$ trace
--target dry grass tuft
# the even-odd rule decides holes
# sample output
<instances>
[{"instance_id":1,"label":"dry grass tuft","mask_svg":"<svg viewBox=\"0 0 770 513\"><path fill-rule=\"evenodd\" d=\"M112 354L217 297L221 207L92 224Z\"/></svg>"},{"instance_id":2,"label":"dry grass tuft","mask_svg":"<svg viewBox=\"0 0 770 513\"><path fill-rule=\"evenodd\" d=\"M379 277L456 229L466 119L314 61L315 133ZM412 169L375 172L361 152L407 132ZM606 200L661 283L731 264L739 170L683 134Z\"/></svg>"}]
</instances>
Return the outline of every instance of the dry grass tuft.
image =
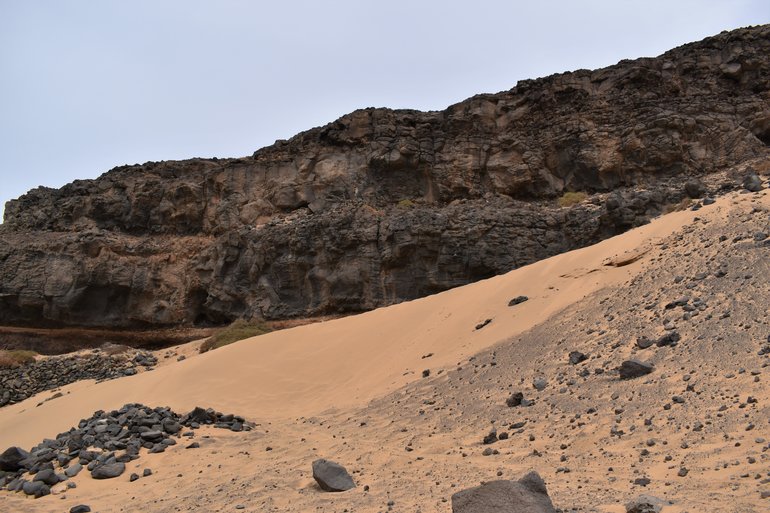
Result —
<instances>
[{"instance_id":1,"label":"dry grass tuft","mask_svg":"<svg viewBox=\"0 0 770 513\"><path fill-rule=\"evenodd\" d=\"M227 327L223 328L204 341L199 348L199 352L202 353L248 338L268 333L274 330L263 322L248 321L240 319L235 321Z\"/></svg>"},{"instance_id":2,"label":"dry grass tuft","mask_svg":"<svg viewBox=\"0 0 770 513\"><path fill-rule=\"evenodd\" d=\"M558 205L561 207L569 207L583 202L587 198L587 194L584 192L565 192L562 197L558 198Z\"/></svg>"},{"instance_id":3,"label":"dry grass tuft","mask_svg":"<svg viewBox=\"0 0 770 513\"><path fill-rule=\"evenodd\" d=\"M34 362L38 353L28 350L0 350L0 368L11 368L18 367L22 365Z\"/></svg>"}]
</instances>

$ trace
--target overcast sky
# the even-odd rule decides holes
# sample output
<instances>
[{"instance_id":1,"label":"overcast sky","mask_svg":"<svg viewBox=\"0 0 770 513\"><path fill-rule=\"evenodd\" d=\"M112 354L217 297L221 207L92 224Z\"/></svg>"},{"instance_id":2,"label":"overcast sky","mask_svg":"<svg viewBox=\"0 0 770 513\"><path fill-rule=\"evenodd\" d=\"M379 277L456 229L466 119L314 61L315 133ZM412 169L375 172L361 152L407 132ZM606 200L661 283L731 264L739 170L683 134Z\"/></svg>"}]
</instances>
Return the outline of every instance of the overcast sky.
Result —
<instances>
[{"instance_id":1,"label":"overcast sky","mask_svg":"<svg viewBox=\"0 0 770 513\"><path fill-rule=\"evenodd\" d=\"M510 89L520 80L576 69L603 67L624 58L658 55L673 47L733 28L770 22L770 4L767 0L523 1L351 1L139 0L0 0L0 205L39 185L58 187L77 178L93 178L115 166L157 160L248 155L260 147L330 121L355 109L369 106L437 110L476 94Z\"/></svg>"}]
</instances>

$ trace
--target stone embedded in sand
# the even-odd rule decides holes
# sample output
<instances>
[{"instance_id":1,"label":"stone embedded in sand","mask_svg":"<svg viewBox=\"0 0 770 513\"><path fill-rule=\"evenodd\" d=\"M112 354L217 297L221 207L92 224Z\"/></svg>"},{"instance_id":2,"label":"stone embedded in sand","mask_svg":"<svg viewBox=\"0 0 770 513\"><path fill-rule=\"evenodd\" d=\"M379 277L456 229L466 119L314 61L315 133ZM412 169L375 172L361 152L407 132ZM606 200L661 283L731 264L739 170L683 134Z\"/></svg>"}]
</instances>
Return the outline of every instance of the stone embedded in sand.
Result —
<instances>
[{"instance_id":1,"label":"stone embedded in sand","mask_svg":"<svg viewBox=\"0 0 770 513\"><path fill-rule=\"evenodd\" d=\"M643 376L652 372L654 367L650 364L639 361L639 360L632 359L630 360L624 361L618 369L620 374L620 379L631 379Z\"/></svg>"},{"instance_id":2,"label":"stone embedded in sand","mask_svg":"<svg viewBox=\"0 0 770 513\"><path fill-rule=\"evenodd\" d=\"M659 513L665 505L664 501L653 496L645 495L640 495L640 496L626 504L626 513Z\"/></svg>"},{"instance_id":3,"label":"stone embedded in sand","mask_svg":"<svg viewBox=\"0 0 770 513\"><path fill-rule=\"evenodd\" d=\"M678 332L674 331L662 336L655 342L656 346L660 347L669 346L674 346L682 339Z\"/></svg>"},{"instance_id":4,"label":"stone embedded in sand","mask_svg":"<svg viewBox=\"0 0 770 513\"><path fill-rule=\"evenodd\" d=\"M46 484L41 481L25 481L22 486L22 491L27 495L33 496L37 498L50 494L50 488Z\"/></svg>"},{"instance_id":5,"label":"stone embedded in sand","mask_svg":"<svg viewBox=\"0 0 770 513\"><path fill-rule=\"evenodd\" d=\"M497 433L496 429L492 429L489 434L484 437L483 439L483 443L487 445L490 444L494 443L499 440L498 439Z\"/></svg>"},{"instance_id":6,"label":"stone embedded in sand","mask_svg":"<svg viewBox=\"0 0 770 513\"><path fill-rule=\"evenodd\" d=\"M517 305L522 303L528 301L529 297L522 295L520 295L510 300L508 304L509 307Z\"/></svg>"},{"instance_id":7,"label":"stone embedded in sand","mask_svg":"<svg viewBox=\"0 0 770 513\"><path fill-rule=\"evenodd\" d=\"M356 487L355 483L344 467L334 462L323 459L317 459L312 464L313 477L323 490L329 492L342 492Z\"/></svg>"},{"instance_id":8,"label":"stone embedded in sand","mask_svg":"<svg viewBox=\"0 0 770 513\"><path fill-rule=\"evenodd\" d=\"M519 392L514 392L506 401L506 405L509 407L515 407L521 405L524 398L523 393Z\"/></svg>"},{"instance_id":9,"label":"stone embedded in sand","mask_svg":"<svg viewBox=\"0 0 770 513\"><path fill-rule=\"evenodd\" d=\"M483 328L492 322L492 319L487 319L482 322L478 324L475 326L475 330L479 330Z\"/></svg>"},{"instance_id":10,"label":"stone embedded in sand","mask_svg":"<svg viewBox=\"0 0 770 513\"><path fill-rule=\"evenodd\" d=\"M14 472L24 468L22 464L23 460L27 459L30 455L28 452L18 447L10 447L0 454L0 470Z\"/></svg>"},{"instance_id":11,"label":"stone embedded in sand","mask_svg":"<svg viewBox=\"0 0 770 513\"><path fill-rule=\"evenodd\" d=\"M645 336L642 336L637 338L636 343L637 347L641 349L646 349L650 347L655 344L655 341Z\"/></svg>"},{"instance_id":12,"label":"stone embedded in sand","mask_svg":"<svg viewBox=\"0 0 770 513\"><path fill-rule=\"evenodd\" d=\"M91 508L87 505L76 505L69 510L69 513L89 513L91 512Z\"/></svg>"},{"instance_id":13,"label":"stone embedded in sand","mask_svg":"<svg viewBox=\"0 0 770 513\"><path fill-rule=\"evenodd\" d=\"M540 476L535 472L530 472L518 481L501 480L488 482L480 486L460 491L452 495L452 513L557 513L548 495L545 484Z\"/></svg>"},{"instance_id":14,"label":"stone embedded in sand","mask_svg":"<svg viewBox=\"0 0 770 513\"><path fill-rule=\"evenodd\" d=\"M571 351L569 354L569 361L571 365L576 365L588 359L587 355L579 351Z\"/></svg>"},{"instance_id":15,"label":"stone embedded in sand","mask_svg":"<svg viewBox=\"0 0 770 513\"><path fill-rule=\"evenodd\" d=\"M533 380L533 386L536 390L541 391L542 391L546 388L547 384L547 382L546 378L542 377L538 377Z\"/></svg>"},{"instance_id":16,"label":"stone embedded in sand","mask_svg":"<svg viewBox=\"0 0 770 513\"><path fill-rule=\"evenodd\" d=\"M121 475L125 470L125 464L121 462L116 462L112 463L104 464L95 467L91 472L92 478L97 479L108 479L117 477Z\"/></svg>"}]
</instances>

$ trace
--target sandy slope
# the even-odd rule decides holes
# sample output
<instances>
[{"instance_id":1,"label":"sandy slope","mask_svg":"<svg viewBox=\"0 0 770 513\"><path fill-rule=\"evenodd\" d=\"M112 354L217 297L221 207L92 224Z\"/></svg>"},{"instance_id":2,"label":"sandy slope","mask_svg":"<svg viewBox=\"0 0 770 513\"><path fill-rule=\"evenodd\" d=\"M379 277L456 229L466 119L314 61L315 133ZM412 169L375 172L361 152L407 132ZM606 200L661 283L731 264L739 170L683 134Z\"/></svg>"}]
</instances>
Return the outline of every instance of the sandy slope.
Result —
<instances>
[{"instance_id":1,"label":"sandy slope","mask_svg":"<svg viewBox=\"0 0 770 513\"><path fill-rule=\"evenodd\" d=\"M91 385L76 384L66 390L74 392L36 408L37 398L0 410L0 448L11 445L30 446L43 438L64 430L95 410L116 408L130 401L166 405L183 412L201 404L255 419L314 415L332 408L359 406L421 377L421 371L429 366L434 372L538 324L556 312L599 289L624 280L642 268L640 263L617 268L601 265L605 259L655 242L691 220L695 213L685 211L667 216L640 228L591 247L563 254L516 270L508 274L418 300L338 320L271 333L133 377ZM507 302L517 295L529 295L530 301L509 309ZM475 325L491 317L495 321L477 332ZM429 362L420 358L433 352Z\"/></svg>"},{"instance_id":2,"label":"sandy slope","mask_svg":"<svg viewBox=\"0 0 770 513\"><path fill-rule=\"evenodd\" d=\"M65 396L36 407L40 396L0 410L0 448L13 444L28 446L67 428L98 409L116 408L128 402L170 406L181 413L199 404L243 415L259 424L253 432L236 434L208 428L197 434L202 449L186 450L178 446L161 455L146 455L129 465L129 473L150 466L154 475L129 484L127 474L109 482L96 482L84 474L75 479L79 488L35 501L18 496L0 496L9 506L26 511L59 511L78 503L89 503L95 511L233 511L240 504L248 511L449 511L452 492L498 475L514 479L533 466L544 475L557 505L590 511L623 512L620 503L643 491L678 499L667 511L764 511L757 489L770 471L763 439L770 438L767 420L770 397L763 381L737 367L750 361L752 337L767 327L767 276L753 289L742 280L743 297L708 288L712 306L733 309L733 322L741 324L739 337L733 324L694 324L691 339L722 330L731 342L728 354L722 354L723 342L710 342L702 356L683 342L675 353L664 348L637 355L630 345L639 333L663 334L657 312L669 298L661 291L673 283L673 272L692 273L718 259L723 250L709 245L715 234L696 231L736 225L747 233L767 225L770 194L731 195L698 212L678 212L597 245L548 259L501 276L423 299L348 318L272 333L128 378L98 384L78 383L65 388ZM309 474L310 461L321 456L341 461L352 471L360 487L344 494L321 494ZM655 360L655 378L621 383L610 373L594 373L594 367L609 369L630 355ZM528 424L509 440L494 445L500 455L484 457L480 440L493 424L501 431L520 419ZM663 404L683 388L682 376L691 369L705 395L694 396L676 411L664 410ZM578 367L565 364L565 354L574 348L592 354L590 374L578 375ZM504 398L518 388L537 401L528 409L505 409ZM549 388L537 393L529 384L536 375L548 376ZM630 255L642 258L622 267L604 265L608 259L621 262ZM710 422L702 434L689 431L696 418ZM748 393L759 399L758 405L737 408ZM676 473L683 465L691 469L691 478L677 481ZM641 475L652 479L651 489L632 484ZM508 308L509 299L522 294L531 300ZM641 308L642 299L659 303L657 310ZM612 426L625 430L624 436L609 436ZM758 425L753 431L743 431L750 418ZM481 330L473 329L485 319L494 319ZM431 369L431 378L421 378L422 369ZM699 251L707 260L695 264ZM691 290L710 286L706 280ZM639 456L644 448L653 456Z\"/></svg>"}]
</instances>

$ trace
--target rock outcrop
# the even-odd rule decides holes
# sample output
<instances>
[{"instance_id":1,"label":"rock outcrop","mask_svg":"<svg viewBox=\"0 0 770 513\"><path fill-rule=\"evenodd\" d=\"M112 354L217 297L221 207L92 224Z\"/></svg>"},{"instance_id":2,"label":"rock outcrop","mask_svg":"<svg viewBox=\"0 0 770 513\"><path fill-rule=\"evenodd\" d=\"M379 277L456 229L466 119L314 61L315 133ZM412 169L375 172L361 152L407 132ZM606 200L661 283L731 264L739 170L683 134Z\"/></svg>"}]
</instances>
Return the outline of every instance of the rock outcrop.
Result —
<instances>
[{"instance_id":1,"label":"rock outcrop","mask_svg":"<svg viewBox=\"0 0 770 513\"><path fill-rule=\"evenodd\" d=\"M642 58L594 71L582 70L519 83L507 92L478 95L439 112L379 109L361 109L334 121L238 159L198 159L118 167L93 180L76 181L59 189L38 188L8 203L0 232L0 323L132 327L222 324L238 317L274 318L359 311L425 295L504 272L548 256L593 243L637 225L696 190L715 193L723 184L714 173L770 154L770 25L727 32L668 52L656 58ZM554 200L566 192L586 192L589 200L560 208ZM704 184L704 189L684 185L694 177ZM738 187L744 177L731 177Z\"/></svg>"},{"instance_id":2,"label":"rock outcrop","mask_svg":"<svg viewBox=\"0 0 770 513\"><path fill-rule=\"evenodd\" d=\"M463 490L452 495L452 513L493 513L497 512L516 513L557 513L550 499L544 482L537 472L531 471L518 481L502 480L491 481L474 488Z\"/></svg>"}]
</instances>

